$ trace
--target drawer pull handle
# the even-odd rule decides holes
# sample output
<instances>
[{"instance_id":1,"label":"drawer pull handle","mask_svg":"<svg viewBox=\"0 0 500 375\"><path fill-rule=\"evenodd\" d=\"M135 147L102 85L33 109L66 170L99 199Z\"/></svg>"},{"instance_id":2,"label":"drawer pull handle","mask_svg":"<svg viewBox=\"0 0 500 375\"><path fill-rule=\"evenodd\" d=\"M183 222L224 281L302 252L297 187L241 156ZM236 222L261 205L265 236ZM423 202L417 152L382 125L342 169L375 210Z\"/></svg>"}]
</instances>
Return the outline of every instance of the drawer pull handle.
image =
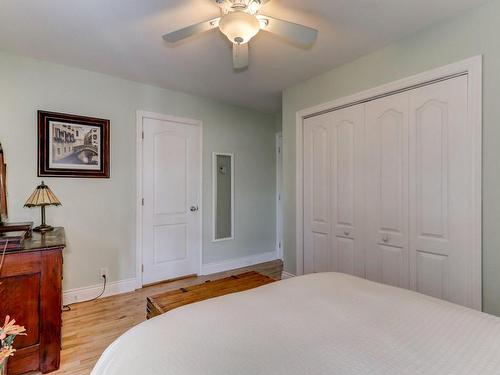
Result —
<instances>
[{"instance_id":1,"label":"drawer pull handle","mask_svg":"<svg viewBox=\"0 0 500 375\"><path fill-rule=\"evenodd\" d=\"M346 231L344 231L344 235L347 236L351 235L350 234L350 232Z\"/></svg>"},{"instance_id":2,"label":"drawer pull handle","mask_svg":"<svg viewBox=\"0 0 500 375\"><path fill-rule=\"evenodd\" d=\"M389 242L389 238L388 235L384 235L382 240L384 240L382 241L386 243Z\"/></svg>"}]
</instances>

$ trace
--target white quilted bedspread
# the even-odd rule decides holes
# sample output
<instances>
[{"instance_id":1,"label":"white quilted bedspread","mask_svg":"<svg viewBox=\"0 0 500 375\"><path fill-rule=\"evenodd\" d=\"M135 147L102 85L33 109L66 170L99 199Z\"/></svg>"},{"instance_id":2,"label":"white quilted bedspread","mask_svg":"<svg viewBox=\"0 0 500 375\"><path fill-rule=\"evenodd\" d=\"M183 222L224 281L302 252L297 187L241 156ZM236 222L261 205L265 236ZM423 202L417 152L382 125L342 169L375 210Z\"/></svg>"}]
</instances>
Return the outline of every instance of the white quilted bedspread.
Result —
<instances>
[{"instance_id":1,"label":"white quilted bedspread","mask_svg":"<svg viewBox=\"0 0 500 375\"><path fill-rule=\"evenodd\" d=\"M492 316L406 290L390 287L339 273L322 273L289 279L245 292L229 295L182 307L134 327L113 343L104 353L93 370L92 375L216 375L285 374L290 375L315 374L378 374L382 375L426 374L500 374L500 319Z\"/></svg>"}]
</instances>

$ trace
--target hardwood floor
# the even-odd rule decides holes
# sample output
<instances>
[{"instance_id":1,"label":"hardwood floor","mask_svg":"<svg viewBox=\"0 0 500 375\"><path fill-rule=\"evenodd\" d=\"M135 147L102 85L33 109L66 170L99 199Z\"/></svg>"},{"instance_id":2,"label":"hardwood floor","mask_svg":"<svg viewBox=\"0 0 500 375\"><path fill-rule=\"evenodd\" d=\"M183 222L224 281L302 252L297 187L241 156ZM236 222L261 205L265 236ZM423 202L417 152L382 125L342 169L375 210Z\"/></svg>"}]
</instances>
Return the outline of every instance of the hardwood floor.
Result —
<instances>
[{"instance_id":1,"label":"hardwood floor","mask_svg":"<svg viewBox=\"0 0 500 375\"><path fill-rule=\"evenodd\" d=\"M207 276L187 278L146 287L130 293L72 305L71 311L63 312L61 365L60 369L52 374L88 375L104 350L119 336L132 327L144 321L146 317L146 298L163 292L193 285L208 280L212 280L247 271L254 270L276 279L281 279L282 267L282 262L279 260L254 266Z\"/></svg>"}]
</instances>

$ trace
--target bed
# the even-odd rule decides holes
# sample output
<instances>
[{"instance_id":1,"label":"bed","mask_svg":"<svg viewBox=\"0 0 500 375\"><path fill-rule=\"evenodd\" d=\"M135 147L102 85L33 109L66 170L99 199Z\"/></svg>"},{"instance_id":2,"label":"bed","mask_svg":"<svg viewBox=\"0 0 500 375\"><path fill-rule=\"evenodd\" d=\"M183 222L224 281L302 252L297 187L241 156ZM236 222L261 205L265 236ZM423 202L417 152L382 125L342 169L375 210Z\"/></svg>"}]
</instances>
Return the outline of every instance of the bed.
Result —
<instances>
[{"instance_id":1,"label":"bed","mask_svg":"<svg viewBox=\"0 0 500 375\"><path fill-rule=\"evenodd\" d=\"M340 273L322 273L293 278L248 291L208 300L179 308L134 327L114 342L103 354L93 370L92 375L181 375L201 374L205 375L302 374L333 374L337 375L378 374L388 375L419 374L500 374L500 318L409 291L376 283Z\"/></svg>"}]
</instances>

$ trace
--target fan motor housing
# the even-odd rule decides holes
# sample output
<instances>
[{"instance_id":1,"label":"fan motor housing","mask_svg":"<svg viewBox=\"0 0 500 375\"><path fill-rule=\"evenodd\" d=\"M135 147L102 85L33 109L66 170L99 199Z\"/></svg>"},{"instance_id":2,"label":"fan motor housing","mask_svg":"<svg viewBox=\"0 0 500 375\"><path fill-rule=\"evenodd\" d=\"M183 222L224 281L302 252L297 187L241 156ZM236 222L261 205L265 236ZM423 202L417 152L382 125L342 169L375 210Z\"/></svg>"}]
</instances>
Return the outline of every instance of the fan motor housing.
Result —
<instances>
[{"instance_id":1,"label":"fan motor housing","mask_svg":"<svg viewBox=\"0 0 500 375\"><path fill-rule=\"evenodd\" d=\"M238 11L246 12L251 14L255 14L259 9L262 4L262 0L214 0L221 9L224 14L227 14Z\"/></svg>"}]
</instances>

